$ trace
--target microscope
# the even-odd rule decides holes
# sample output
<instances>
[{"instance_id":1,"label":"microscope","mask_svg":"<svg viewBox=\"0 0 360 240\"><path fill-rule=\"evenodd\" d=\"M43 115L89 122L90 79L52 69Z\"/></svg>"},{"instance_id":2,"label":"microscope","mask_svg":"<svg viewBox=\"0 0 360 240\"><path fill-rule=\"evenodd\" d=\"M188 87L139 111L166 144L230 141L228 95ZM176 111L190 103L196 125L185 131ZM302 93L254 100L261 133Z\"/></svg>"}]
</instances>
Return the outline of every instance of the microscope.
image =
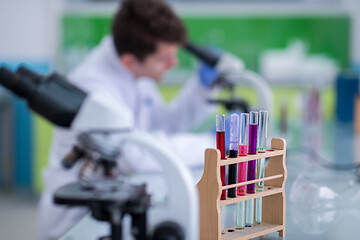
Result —
<instances>
[{"instance_id":1,"label":"microscope","mask_svg":"<svg viewBox=\"0 0 360 240\"><path fill-rule=\"evenodd\" d=\"M235 96L235 86L239 83L248 83L253 86L257 94L258 102L255 108L265 110L272 112L273 108L273 93L268 83L259 75L252 71L246 69L243 61L234 55L228 52L216 53L207 48L198 45L191 42L189 42L184 45L185 50L208 65L216 69L219 73L219 77L213 84L213 86L219 86L223 89L227 90L230 94L229 99L209 99L210 104L211 103L223 105L228 111L232 111L241 109L245 112L249 112L249 104L244 100Z\"/></svg>"},{"instance_id":2,"label":"microscope","mask_svg":"<svg viewBox=\"0 0 360 240\"><path fill-rule=\"evenodd\" d=\"M111 226L110 235L100 238L104 240L122 240L123 218L127 215L131 216L131 236L137 240L163 240L167 239L182 240L193 240L198 239L199 214L197 192L193 184L190 174L179 158L172 152L160 144L147 133L137 131L133 129L133 116L126 106L121 106L108 95L88 94L68 82L65 77L57 73L46 76L40 75L24 67L20 67L15 73L5 67L0 67L0 84L18 96L26 100L29 108L57 126L69 128L79 133L77 143L72 150L64 159L62 163L64 168L68 169L77 164L82 164L79 176L79 181L62 186L54 193L54 203L72 206L85 206L89 208L93 217L98 220L108 222ZM164 177L168 186L168 193L165 204L155 206L151 204L151 195L147 193L146 184L132 184L125 180L120 178L117 169L117 162L120 155L125 141L133 143L149 151L164 170Z\"/></svg>"},{"instance_id":3,"label":"microscope","mask_svg":"<svg viewBox=\"0 0 360 240\"><path fill-rule=\"evenodd\" d=\"M81 164L78 182L72 183L59 188L54 195L54 203L72 206L85 206L89 208L93 217L98 220L108 222L111 226L110 235L100 239L105 240L122 240L123 218L127 215L131 215L131 235L137 240L193 240L198 239L199 217L197 192L192 182L192 178L180 159L172 152L164 147L146 133L133 130L133 117L131 112L126 106L117 104L110 95L88 94L67 81L65 77L57 73L46 76L40 75L22 66L15 73L5 67L0 67L0 84L18 96L26 100L29 108L57 126L71 129L79 133L77 143L64 159L62 163L64 168L68 169L77 164ZM241 108L248 112L248 104L243 100L235 98L234 87L237 81L243 80L252 84L258 95L258 108L272 112L272 91L266 82L258 75L250 71L245 70L242 61L230 53L214 54L207 49L188 42L184 47L188 51L220 72L220 78L214 83L229 90L232 96L230 100L209 100L210 102L223 104L230 111ZM146 184L134 185L119 177L117 170L117 162L120 155L125 141L134 143L148 151L164 170L164 177L168 186L168 193L165 204L155 206L151 204L151 196L147 193Z\"/></svg>"}]
</instances>

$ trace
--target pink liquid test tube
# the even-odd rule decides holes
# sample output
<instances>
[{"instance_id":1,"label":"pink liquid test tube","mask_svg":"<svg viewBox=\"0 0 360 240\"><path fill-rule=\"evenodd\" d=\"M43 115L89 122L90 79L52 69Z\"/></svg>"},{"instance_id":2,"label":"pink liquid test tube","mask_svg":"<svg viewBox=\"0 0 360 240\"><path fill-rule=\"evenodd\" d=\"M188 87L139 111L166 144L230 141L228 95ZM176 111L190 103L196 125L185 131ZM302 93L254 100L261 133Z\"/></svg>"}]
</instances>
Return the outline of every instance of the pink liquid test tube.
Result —
<instances>
[{"instance_id":1,"label":"pink liquid test tube","mask_svg":"<svg viewBox=\"0 0 360 240\"><path fill-rule=\"evenodd\" d=\"M219 149L221 154L221 159L226 159L225 152L225 115L223 114L217 114L216 117L216 133L217 149ZM222 186L225 186L226 184L226 173L225 166L221 166L220 169L221 180L222 182ZM226 190L223 190L221 196L221 200L225 200L226 198Z\"/></svg>"},{"instance_id":2,"label":"pink liquid test tube","mask_svg":"<svg viewBox=\"0 0 360 240\"><path fill-rule=\"evenodd\" d=\"M239 151L239 156L246 156L248 153L248 147L249 125L249 114L247 113L241 113L240 118L240 128ZM236 206L236 229L240 230L245 228L246 224L245 211L245 202L238 202ZM246 181L247 169L247 162L239 162L238 165L238 183ZM243 186L239 186L237 189L237 195L240 196L244 196L246 193L246 187L244 184Z\"/></svg>"},{"instance_id":3,"label":"pink liquid test tube","mask_svg":"<svg viewBox=\"0 0 360 240\"><path fill-rule=\"evenodd\" d=\"M248 146L249 126L249 114L247 113L241 113L240 118L240 130L239 151L239 156L244 156L248 155ZM240 162L238 165L238 183L247 181L246 180L247 162ZM241 196L245 195L246 191L246 187L244 184L243 186L239 186L237 189L237 196Z\"/></svg>"}]
</instances>

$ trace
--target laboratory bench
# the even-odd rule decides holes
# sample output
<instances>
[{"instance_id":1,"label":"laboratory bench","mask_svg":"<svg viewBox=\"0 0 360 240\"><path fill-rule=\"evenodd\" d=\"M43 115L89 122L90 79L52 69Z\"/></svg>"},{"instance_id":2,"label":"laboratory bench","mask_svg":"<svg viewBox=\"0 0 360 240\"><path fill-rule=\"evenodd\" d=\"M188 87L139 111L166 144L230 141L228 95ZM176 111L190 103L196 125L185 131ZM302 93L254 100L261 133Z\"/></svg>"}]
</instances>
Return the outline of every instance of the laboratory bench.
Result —
<instances>
[{"instance_id":1,"label":"laboratory bench","mask_svg":"<svg viewBox=\"0 0 360 240\"><path fill-rule=\"evenodd\" d=\"M358 231L360 224L360 179L356 169L358 162L360 163L360 137L355 134L351 124L326 123L319 126L309 126L303 131L295 130L282 137L288 138L287 145L287 165L288 175L285 187L286 193L286 239L297 240L313 240L317 239L338 240L359 240ZM88 215L61 238L61 240L80 239L94 240L109 233L109 227L107 223L99 222L93 219ZM161 202L165 197L165 192L158 189L164 189L165 183L159 173L147 173L130 180L139 183L148 179L148 191L154 194L154 202ZM235 226L234 218L235 206L230 204L222 211L223 227L227 228ZM194 185L199 181L202 175L202 168L192 170ZM258 238L265 239L282 239L277 232ZM129 224L129 220L125 219L123 225Z\"/></svg>"}]
</instances>

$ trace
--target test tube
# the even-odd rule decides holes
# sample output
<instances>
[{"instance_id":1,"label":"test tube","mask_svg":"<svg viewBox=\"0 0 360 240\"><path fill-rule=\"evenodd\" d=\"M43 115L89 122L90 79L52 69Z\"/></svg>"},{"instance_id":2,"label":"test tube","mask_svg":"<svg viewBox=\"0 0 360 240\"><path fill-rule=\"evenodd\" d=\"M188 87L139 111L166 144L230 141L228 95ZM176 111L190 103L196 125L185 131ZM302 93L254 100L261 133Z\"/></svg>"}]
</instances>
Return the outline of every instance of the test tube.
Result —
<instances>
[{"instance_id":1,"label":"test tube","mask_svg":"<svg viewBox=\"0 0 360 240\"><path fill-rule=\"evenodd\" d=\"M245 222L246 220L245 226L248 227L252 227L254 224L254 199L251 199L246 201L246 218Z\"/></svg>"},{"instance_id":2,"label":"test tube","mask_svg":"<svg viewBox=\"0 0 360 240\"><path fill-rule=\"evenodd\" d=\"M266 150L267 141L268 125L268 112L266 111L260 110L259 113L259 120L258 139L258 151L261 152L265 152Z\"/></svg>"},{"instance_id":3,"label":"test tube","mask_svg":"<svg viewBox=\"0 0 360 240\"><path fill-rule=\"evenodd\" d=\"M268 112L266 111L261 111L263 110L259 111L259 121L258 142L258 151L260 152L264 152L266 151L268 126ZM262 198L257 198L255 202L255 224L261 224L262 220ZM258 179L266 177L265 176L265 158L262 158L257 160L257 177ZM263 192L264 190L264 182L262 181L263 182L258 182L256 185L256 192Z\"/></svg>"},{"instance_id":4,"label":"test tube","mask_svg":"<svg viewBox=\"0 0 360 240\"><path fill-rule=\"evenodd\" d=\"M243 202L238 202L236 206L236 229L240 230L245 228L245 201L241 201Z\"/></svg>"},{"instance_id":5,"label":"test tube","mask_svg":"<svg viewBox=\"0 0 360 240\"><path fill-rule=\"evenodd\" d=\"M247 113L241 113L240 118L241 118L240 129L240 137L239 152L239 156L246 156L248 153L248 147L249 127L249 114ZM246 181L246 167L247 163L245 162L240 162L238 165L238 183ZM245 195L245 190L246 186L245 185L243 186L239 186L238 188L237 195Z\"/></svg>"},{"instance_id":6,"label":"test tube","mask_svg":"<svg viewBox=\"0 0 360 240\"><path fill-rule=\"evenodd\" d=\"M249 136L249 147L248 154L256 154L257 150L257 142L258 120L258 112L254 111L251 111L250 114ZM253 199L246 201L246 227L250 227L253 226L254 222L254 199ZM252 161L248 161L247 177L247 181L255 180L256 174L256 160L250 160ZM247 193L255 193L255 184L248 184L247 187Z\"/></svg>"},{"instance_id":7,"label":"test tube","mask_svg":"<svg viewBox=\"0 0 360 240\"><path fill-rule=\"evenodd\" d=\"M221 159L226 159L225 154L225 115L223 114L217 114L216 117L216 135L217 145L217 149L219 149L221 154ZM222 184L222 186L225 186L226 184L226 179L225 166L221 166L220 168L220 172ZM225 200L226 198L226 190L223 190L221 196L221 200Z\"/></svg>"},{"instance_id":8,"label":"test tube","mask_svg":"<svg viewBox=\"0 0 360 240\"><path fill-rule=\"evenodd\" d=\"M248 147L249 125L249 114L247 113L241 113L240 118L240 131L239 152L239 156L246 156L248 153ZM242 201L237 203L236 216L236 228L239 229L244 229L245 227L245 201ZM239 163L238 164L238 183L246 181L246 167L247 163L245 162L241 162ZM239 186L237 189L237 196L241 196L245 195L245 190L246 186L244 184L243 186Z\"/></svg>"},{"instance_id":9,"label":"test tube","mask_svg":"<svg viewBox=\"0 0 360 240\"><path fill-rule=\"evenodd\" d=\"M237 158L239 145L238 146L239 134L239 115L235 114L231 114L230 119L230 135L229 154L229 158ZM229 165L229 170L228 175L229 173L228 180L228 184L236 184L237 180L237 164L233 164ZM236 188L234 187L235 188L230 188L228 191L228 197L235 198L236 196Z\"/></svg>"},{"instance_id":10,"label":"test tube","mask_svg":"<svg viewBox=\"0 0 360 240\"><path fill-rule=\"evenodd\" d=\"M256 154L257 150L257 141L258 121L258 112L252 111L250 113L249 138L249 147L248 154ZM256 174L256 160L255 160L248 161L247 177L247 181L255 180ZM247 193L255 193L255 185L254 183L252 184L248 184L247 187Z\"/></svg>"}]
</instances>

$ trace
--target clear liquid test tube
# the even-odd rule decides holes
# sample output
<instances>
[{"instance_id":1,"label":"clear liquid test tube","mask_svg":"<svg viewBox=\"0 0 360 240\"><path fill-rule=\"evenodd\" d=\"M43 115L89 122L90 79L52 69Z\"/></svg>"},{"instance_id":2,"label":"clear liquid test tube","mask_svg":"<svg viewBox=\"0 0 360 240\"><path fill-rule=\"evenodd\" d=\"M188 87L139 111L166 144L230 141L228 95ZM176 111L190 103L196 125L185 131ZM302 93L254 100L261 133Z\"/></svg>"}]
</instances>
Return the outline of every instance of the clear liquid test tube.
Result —
<instances>
[{"instance_id":1,"label":"clear liquid test tube","mask_svg":"<svg viewBox=\"0 0 360 240\"><path fill-rule=\"evenodd\" d=\"M268 125L268 112L266 111L260 111L259 114L259 120L258 141L258 151L261 152L265 152L266 150L267 141ZM262 220L262 198L257 198L255 202L255 224L261 224ZM257 160L257 177L258 179L266 177L265 176L265 158L262 158ZM262 181L263 182L258 182L256 185L256 192L263 192L264 190L264 182Z\"/></svg>"},{"instance_id":2,"label":"clear liquid test tube","mask_svg":"<svg viewBox=\"0 0 360 240\"><path fill-rule=\"evenodd\" d=\"M267 141L268 129L268 112L266 111L260 110L259 112L259 116L258 133L258 151L261 152L265 152L266 150Z\"/></svg>"}]
</instances>

